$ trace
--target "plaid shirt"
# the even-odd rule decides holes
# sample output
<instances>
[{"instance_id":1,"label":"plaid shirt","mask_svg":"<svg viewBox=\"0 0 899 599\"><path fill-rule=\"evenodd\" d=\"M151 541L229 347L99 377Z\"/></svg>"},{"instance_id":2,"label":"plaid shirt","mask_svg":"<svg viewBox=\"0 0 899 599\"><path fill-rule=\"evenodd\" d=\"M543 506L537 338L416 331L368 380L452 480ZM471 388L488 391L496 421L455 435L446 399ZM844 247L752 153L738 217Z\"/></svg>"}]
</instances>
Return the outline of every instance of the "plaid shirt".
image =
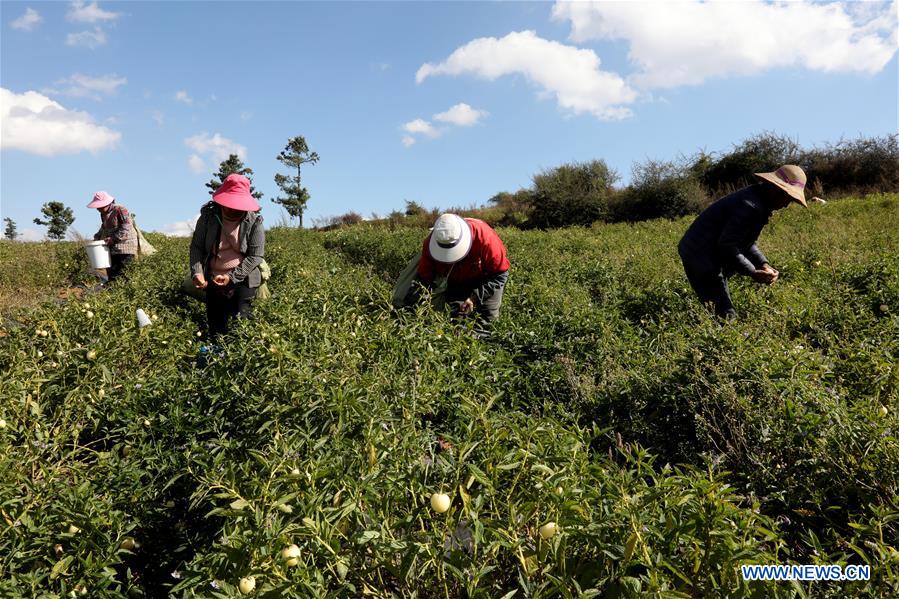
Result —
<instances>
[{"instance_id":1,"label":"plaid shirt","mask_svg":"<svg viewBox=\"0 0 899 599\"><path fill-rule=\"evenodd\" d=\"M113 204L105 214L101 212L101 228L94 236L95 240L111 238L109 245L111 254L118 254L135 255L138 249L136 232L134 228L130 214L124 206Z\"/></svg>"}]
</instances>

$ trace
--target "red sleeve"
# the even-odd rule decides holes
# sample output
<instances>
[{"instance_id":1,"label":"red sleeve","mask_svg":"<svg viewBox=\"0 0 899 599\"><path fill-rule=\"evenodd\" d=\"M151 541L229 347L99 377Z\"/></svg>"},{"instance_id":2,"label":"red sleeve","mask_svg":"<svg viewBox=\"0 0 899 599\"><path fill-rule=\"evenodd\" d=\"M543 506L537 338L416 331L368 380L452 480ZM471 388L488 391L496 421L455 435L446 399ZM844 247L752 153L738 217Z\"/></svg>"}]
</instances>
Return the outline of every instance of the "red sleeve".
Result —
<instances>
[{"instance_id":1,"label":"red sleeve","mask_svg":"<svg viewBox=\"0 0 899 599\"><path fill-rule=\"evenodd\" d=\"M418 276L421 281L426 284L432 283L434 279L434 262L429 251L429 245L430 235L424 240L422 252L417 271Z\"/></svg>"},{"instance_id":2,"label":"red sleeve","mask_svg":"<svg viewBox=\"0 0 899 599\"><path fill-rule=\"evenodd\" d=\"M492 228L483 228L484 237L483 241L484 245L482 252L482 261L485 273L491 275L501 273L509 270L510 266L504 245L499 237Z\"/></svg>"}]
</instances>

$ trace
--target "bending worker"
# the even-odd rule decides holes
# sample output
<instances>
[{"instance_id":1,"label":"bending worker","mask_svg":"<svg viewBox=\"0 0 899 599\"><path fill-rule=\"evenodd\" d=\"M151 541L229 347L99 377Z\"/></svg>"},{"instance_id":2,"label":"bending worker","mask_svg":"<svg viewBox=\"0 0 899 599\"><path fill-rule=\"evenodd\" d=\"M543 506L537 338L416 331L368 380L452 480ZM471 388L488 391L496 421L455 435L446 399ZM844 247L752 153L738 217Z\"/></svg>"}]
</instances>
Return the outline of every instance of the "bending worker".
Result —
<instances>
[{"instance_id":1,"label":"bending worker","mask_svg":"<svg viewBox=\"0 0 899 599\"><path fill-rule=\"evenodd\" d=\"M510 266L505 247L498 235L488 224L479 219L463 218L454 214L443 214L437 219L430 235L424 240L421 257L416 270L416 280L437 294L445 282L444 298L451 308L454 317L474 314L490 322L499 317L504 287L507 281ZM407 305L417 301L416 286L412 285L405 301Z\"/></svg>"},{"instance_id":2,"label":"bending worker","mask_svg":"<svg viewBox=\"0 0 899 599\"><path fill-rule=\"evenodd\" d=\"M737 273L751 277L756 283L770 285L777 281L779 275L755 243L773 211L787 207L792 201L807 207L804 191L807 176L799 166L785 165L772 172L755 174L761 181L741 189L718 200L703 211L690 226L679 243L678 248L688 280L701 302L713 303L716 316L729 319L737 316L731 300L727 280L732 274Z\"/></svg>"},{"instance_id":3,"label":"bending worker","mask_svg":"<svg viewBox=\"0 0 899 599\"><path fill-rule=\"evenodd\" d=\"M134 258L138 248L137 241L137 235L129 212L125 206L116 203L114 197L104 191L100 191L94 194L92 201L86 207L97 209L100 215L101 227L94 236L94 240L103 240L110 250L110 266L107 270L107 279L111 282L122 275L124 269Z\"/></svg>"},{"instance_id":4,"label":"bending worker","mask_svg":"<svg viewBox=\"0 0 899 599\"><path fill-rule=\"evenodd\" d=\"M248 318L252 317L252 304L262 280L260 265L264 256L265 234L259 204L252 195L249 180L242 175L230 174L213 194L212 201L202 207L193 234L190 250L190 265L194 284L197 288L206 290L207 321L211 340L228 331L231 317Z\"/></svg>"}]
</instances>

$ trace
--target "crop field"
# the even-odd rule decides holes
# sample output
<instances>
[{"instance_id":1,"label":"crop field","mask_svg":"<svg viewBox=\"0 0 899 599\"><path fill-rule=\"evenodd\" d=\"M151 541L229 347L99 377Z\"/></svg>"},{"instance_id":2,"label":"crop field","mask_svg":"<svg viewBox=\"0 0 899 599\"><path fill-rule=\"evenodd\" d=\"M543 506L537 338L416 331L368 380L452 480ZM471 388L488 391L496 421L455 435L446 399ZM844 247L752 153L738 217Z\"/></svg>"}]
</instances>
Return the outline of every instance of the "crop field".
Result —
<instances>
[{"instance_id":1,"label":"crop field","mask_svg":"<svg viewBox=\"0 0 899 599\"><path fill-rule=\"evenodd\" d=\"M256 319L236 327L223 355L198 364L205 308L178 291L187 269L188 240L151 236L160 252L135 264L128 281L114 289L17 309L0 332L0 597L236 597L475 597L899 597L899 195L877 195L777 213L758 242L782 276L770 289L736 278L731 285L740 320L723 326L701 308L685 280L675 246L690 219L543 231L499 230L513 262L501 317L486 340L427 306L398 313L389 306L393 279L418 249L426 230L359 225L323 232L274 229L266 235L273 298L256 304ZM83 281L84 262L78 246L0 244L3 309L55 280L57 288ZM744 582L742 564L869 564L871 580L851 582ZM431 508L431 495L442 491L452 502L443 514ZM156 317L151 326L138 330L133 316L137 307Z\"/></svg>"}]
</instances>

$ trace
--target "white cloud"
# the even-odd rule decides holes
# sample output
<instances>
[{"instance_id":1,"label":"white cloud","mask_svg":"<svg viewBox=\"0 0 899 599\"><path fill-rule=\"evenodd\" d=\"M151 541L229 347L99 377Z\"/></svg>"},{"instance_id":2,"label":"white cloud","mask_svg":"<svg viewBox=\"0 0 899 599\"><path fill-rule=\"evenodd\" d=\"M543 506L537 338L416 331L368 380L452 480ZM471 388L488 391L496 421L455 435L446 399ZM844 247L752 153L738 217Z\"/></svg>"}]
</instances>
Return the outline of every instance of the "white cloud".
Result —
<instances>
[{"instance_id":1,"label":"white cloud","mask_svg":"<svg viewBox=\"0 0 899 599\"><path fill-rule=\"evenodd\" d=\"M579 48L540 38L532 31L512 32L502 38L479 38L459 47L444 61L438 64L426 63L419 68L415 77L418 83L433 75L472 75L491 81L505 75L520 74L541 89L541 95L553 95L561 107L574 113L590 113L601 119L621 119L631 115L631 111L623 105L636 101L637 93L617 74L601 70L599 57L592 50Z\"/></svg>"},{"instance_id":2,"label":"white cloud","mask_svg":"<svg viewBox=\"0 0 899 599\"><path fill-rule=\"evenodd\" d=\"M553 19L571 21L571 40L578 43L590 40L625 40L629 45L629 57L639 70L632 78L634 84L645 89L698 84L711 77L756 74L769 69L789 67L828 72L876 73L883 69L897 51L897 3L845 2L820 3L807 1L770 3L757 0L729 2L686 0L677 2L655 2L649 10L644 3L610 2L557 2L553 8Z\"/></svg>"},{"instance_id":3,"label":"white cloud","mask_svg":"<svg viewBox=\"0 0 899 599\"><path fill-rule=\"evenodd\" d=\"M455 126L468 127L477 124L479 120L487 116L487 111L475 109L465 103L459 103L445 111L432 115L434 120L444 123L448 126ZM422 118L417 118L402 125L401 129L407 134L402 137L402 142L405 147L409 147L415 144L417 140L414 136L418 135L437 139L447 131L449 127L438 128Z\"/></svg>"},{"instance_id":4,"label":"white cloud","mask_svg":"<svg viewBox=\"0 0 899 599\"><path fill-rule=\"evenodd\" d=\"M66 36L66 45L74 47L82 46L87 47L92 49L107 44L107 39L106 34L101 28L97 27L93 32L89 31L84 31L77 33L71 33Z\"/></svg>"},{"instance_id":5,"label":"white cloud","mask_svg":"<svg viewBox=\"0 0 899 599\"><path fill-rule=\"evenodd\" d=\"M95 123L93 118L87 113L67 109L43 95L34 91L18 94L4 88L0 88L0 127L3 133L0 139L0 146L4 149L15 149L43 156L80 152L85 150L94 152L115 147L121 138L121 133Z\"/></svg>"},{"instance_id":6,"label":"white cloud","mask_svg":"<svg viewBox=\"0 0 899 599\"><path fill-rule=\"evenodd\" d=\"M180 90L175 93L174 99L179 102L189 105L193 104L193 98L189 95L187 91L183 90Z\"/></svg>"},{"instance_id":7,"label":"white cloud","mask_svg":"<svg viewBox=\"0 0 899 599\"><path fill-rule=\"evenodd\" d=\"M242 111L240 115L240 119L243 121L247 121L251 119L253 117L253 113L249 111Z\"/></svg>"},{"instance_id":8,"label":"white cloud","mask_svg":"<svg viewBox=\"0 0 899 599\"><path fill-rule=\"evenodd\" d=\"M441 132L430 123L422 119L419 118L406 123L401 127L406 133L423 135L434 138L439 137Z\"/></svg>"},{"instance_id":9,"label":"white cloud","mask_svg":"<svg viewBox=\"0 0 899 599\"><path fill-rule=\"evenodd\" d=\"M74 0L71 4L66 17L68 21L87 23L93 24L98 22L113 21L120 17L122 13L118 13L104 10L99 7L97 2L93 2L88 4L82 0Z\"/></svg>"},{"instance_id":10,"label":"white cloud","mask_svg":"<svg viewBox=\"0 0 899 599\"><path fill-rule=\"evenodd\" d=\"M433 115L434 120L458 126L467 127L477 124L480 119L488 115L487 111L474 109L466 103L460 103L453 106L446 111Z\"/></svg>"},{"instance_id":11,"label":"white cloud","mask_svg":"<svg viewBox=\"0 0 899 599\"><path fill-rule=\"evenodd\" d=\"M206 171L206 166L204 160L200 156L196 154L192 154L188 159L188 165L192 172L198 174L202 173Z\"/></svg>"},{"instance_id":12,"label":"white cloud","mask_svg":"<svg viewBox=\"0 0 899 599\"><path fill-rule=\"evenodd\" d=\"M16 29L29 32L34 30L43 20L40 14L35 10L31 8L27 8L24 14L20 17L12 21L9 25L14 29Z\"/></svg>"},{"instance_id":13,"label":"white cloud","mask_svg":"<svg viewBox=\"0 0 899 599\"><path fill-rule=\"evenodd\" d=\"M127 83L127 79L123 77L118 77L114 74L97 77L92 77L76 73L67 79L59 80L54 84L60 88L44 90L48 93L61 94L76 97L88 97L97 100L101 99L101 95L110 95L116 93L117 89Z\"/></svg>"},{"instance_id":14,"label":"white cloud","mask_svg":"<svg viewBox=\"0 0 899 599\"><path fill-rule=\"evenodd\" d=\"M163 225L158 232L162 233L169 236L180 237L188 237L192 235L197 221L201 215L198 212L192 219L185 221L180 221Z\"/></svg>"},{"instance_id":15,"label":"white cloud","mask_svg":"<svg viewBox=\"0 0 899 599\"><path fill-rule=\"evenodd\" d=\"M158 126L162 126L164 123L164 113L158 110L152 110L151 117Z\"/></svg>"},{"instance_id":16,"label":"white cloud","mask_svg":"<svg viewBox=\"0 0 899 599\"><path fill-rule=\"evenodd\" d=\"M185 139L185 145L194 152L188 159L188 166L195 172L199 174L206 170L206 161L217 164L227 159L230 154L236 154L241 160L245 160L247 155L246 147L222 136L218 132L211 136L204 132Z\"/></svg>"}]
</instances>

